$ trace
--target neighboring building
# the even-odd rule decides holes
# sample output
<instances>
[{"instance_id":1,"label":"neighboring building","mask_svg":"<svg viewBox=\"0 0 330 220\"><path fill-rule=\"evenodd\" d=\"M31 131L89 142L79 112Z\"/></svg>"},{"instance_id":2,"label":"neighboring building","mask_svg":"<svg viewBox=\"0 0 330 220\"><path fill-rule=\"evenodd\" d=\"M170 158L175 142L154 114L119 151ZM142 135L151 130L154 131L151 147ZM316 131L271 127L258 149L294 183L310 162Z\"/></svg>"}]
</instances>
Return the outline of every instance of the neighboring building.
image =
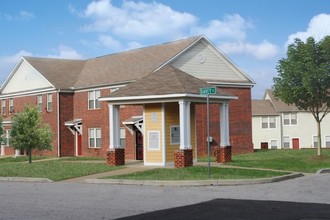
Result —
<instances>
[{"instance_id":1,"label":"neighboring building","mask_svg":"<svg viewBox=\"0 0 330 220\"><path fill-rule=\"evenodd\" d=\"M1 155L13 155L14 151L10 146L10 126L12 116L23 109L25 105L29 103L38 106L44 122L50 124L54 135L52 151L42 152L47 155L68 156L82 156L105 157L109 147L109 108L107 103L98 101L100 97L106 97L112 92L149 75L169 65L191 75L207 82L211 85L238 98L229 102L229 118L230 141L234 153L244 153L253 152L252 137L251 98L251 89L255 82L236 66L204 36L199 36L172 42L86 60L70 60L46 58L26 57L20 58L18 62L3 84L0 91L1 107L5 130L8 140L2 147ZM120 142L125 149L126 159L143 159L143 105L126 105L120 107ZM196 141L198 155L205 155L207 151L206 136L206 108L204 103L195 106L197 128ZM211 105L210 113L211 117L211 132L215 146L220 143L220 113L218 105Z\"/></svg>"},{"instance_id":2,"label":"neighboring building","mask_svg":"<svg viewBox=\"0 0 330 220\"><path fill-rule=\"evenodd\" d=\"M292 149L313 148L317 148L317 124L312 114L308 112L300 110L294 105L287 105L282 101L274 97L272 90L266 90L265 95L263 100L252 100L252 116L253 138L254 149ZM328 114L323 120L321 124L321 135L322 147L330 147L330 117Z\"/></svg>"}]
</instances>

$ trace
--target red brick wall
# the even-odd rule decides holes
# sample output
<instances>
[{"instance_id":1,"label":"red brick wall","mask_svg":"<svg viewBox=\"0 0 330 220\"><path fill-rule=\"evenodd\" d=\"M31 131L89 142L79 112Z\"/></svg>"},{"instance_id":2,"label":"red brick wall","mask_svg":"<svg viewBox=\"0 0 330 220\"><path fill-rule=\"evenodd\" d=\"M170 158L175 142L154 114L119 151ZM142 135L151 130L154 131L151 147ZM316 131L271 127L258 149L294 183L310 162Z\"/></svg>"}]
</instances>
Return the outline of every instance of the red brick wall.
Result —
<instances>
[{"instance_id":1,"label":"red brick wall","mask_svg":"<svg viewBox=\"0 0 330 220\"><path fill-rule=\"evenodd\" d=\"M60 129L59 127L60 133L60 155L61 157L70 156L74 156L74 141L75 137L74 136L69 129L65 126L65 122L68 121L73 120L73 106L74 94L72 93L60 93L59 98L59 109L60 113L59 120Z\"/></svg>"},{"instance_id":2,"label":"red brick wall","mask_svg":"<svg viewBox=\"0 0 330 220\"><path fill-rule=\"evenodd\" d=\"M231 100L229 104L229 119L230 127L229 125L230 135L230 142L232 146L232 152L235 154L244 153L248 153L253 152L252 138L251 95L251 88L225 88L224 90L238 97L238 100ZM206 104L196 104L197 139L198 155L203 156L207 155L207 143L206 141L207 137ZM213 138L213 142L212 142L211 146L220 146L220 106L217 104L210 104L210 134Z\"/></svg>"},{"instance_id":3,"label":"red brick wall","mask_svg":"<svg viewBox=\"0 0 330 220\"><path fill-rule=\"evenodd\" d=\"M101 108L99 109L88 110L88 90L83 92L75 92L74 104L75 108L74 111L74 118L81 118L82 120L83 133L82 138L82 156L102 157L106 158L110 143L109 142L109 108L107 102L100 102ZM122 106L120 109L120 118L121 122L124 120L128 119L133 116L138 116L143 114L143 106ZM102 138L101 148L89 148L88 137L88 128L101 128L101 140ZM126 159L135 159L135 135L130 133L126 128L126 146L125 151ZM109 95L110 89L101 89L101 96L105 96ZM121 123L119 127L124 128L124 125Z\"/></svg>"},{"instance_id":4,"label":"red brick wall","mask_svg":"<svg viewBox=\"0 0 330 220\"><path fill-rule=\"evenodd\" d=\"M57 132L57 93L52 93L53 110L51 112L47 112L47 93L43 93L45 94L38 94L38 95L42 95L42 110L41 114L42 118L42 122L50 125L53 135L53 141L52 145L53 145L52 151L34 151L34 154L44 155L51 156L57 156L58 137ZM14 111L13 113L9 113L9 99L6 99L6 109L5 114L2 115L4 121L9 120L10 120L13 115L13 114L21 112L27 104L36 105L37 105L37 95L30 95L31 96L27 96L13 97L13 101ZM13 155L15 150L10 147L6 147L5 150L6 155ZM4 129L6 130L10 128L10 126L9 126Z\"/></svg>"}]
</instances>

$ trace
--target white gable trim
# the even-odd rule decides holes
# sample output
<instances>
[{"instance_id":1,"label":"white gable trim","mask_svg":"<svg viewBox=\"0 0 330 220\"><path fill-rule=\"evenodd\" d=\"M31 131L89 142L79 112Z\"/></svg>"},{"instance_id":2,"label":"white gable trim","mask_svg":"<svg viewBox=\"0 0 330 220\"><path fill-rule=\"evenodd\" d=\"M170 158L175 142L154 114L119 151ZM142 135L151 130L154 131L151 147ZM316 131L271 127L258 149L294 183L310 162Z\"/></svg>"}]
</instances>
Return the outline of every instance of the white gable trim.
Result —
<instances>
[{"instance_id":1,"label":"white gable trim","mask_svg":"<svg viewBox=\"0 0 330 220\"><path fill-rule=\"evenodd\" d=\"M6 95L20 93L33 92L50 89L55 89L55 86L48 81L50 80L47 79L36 69L23 57L21 57L8 76L4 82L0 90L0 93L3 93L6 89L9 84L17 72L20 67L21 67L23 63L25 64L32 70L36 73L37 73L41 80L47 82L48 85L46 87L42 87L39 89L35 88L26 90L10 92L3 95Z\"/></svg>"},{"instance_id":2,"label":"white gable trim","mask_svg":"<svg viewBox=\"0 0 330 220\"><path fill-rule=\"evenodd\" d=\"M155 72L167 65L171 63L180 56L187 51L196 45L200 42L204 43L205 45L209 44L210 45L210 49L225 63L235 72L240 75L247 80L251 82L249 83L243 83L245 85L253 86L253 85L257 83L250 77L241 69L228 57L214 44L209 40L206 36L202 35L196 41L191 44L186 48L163 64L153 71L154 72ZM233 83L233 84L237 85L237 86L242 84L242 83ZM220 82L217 84L225 84L229 85L228 83L224 83Z\"/></svg>"}]
</instances>

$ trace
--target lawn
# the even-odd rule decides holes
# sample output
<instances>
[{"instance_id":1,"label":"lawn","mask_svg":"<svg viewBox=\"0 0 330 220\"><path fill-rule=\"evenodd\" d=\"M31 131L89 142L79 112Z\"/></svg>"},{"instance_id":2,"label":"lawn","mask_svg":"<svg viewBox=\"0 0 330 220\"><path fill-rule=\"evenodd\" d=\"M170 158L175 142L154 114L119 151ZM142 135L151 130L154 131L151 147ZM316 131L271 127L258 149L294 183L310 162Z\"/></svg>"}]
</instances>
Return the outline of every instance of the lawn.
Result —
<instances>
[{"instance_id":1,"label":"lawn","mask_svg":"<svg viewBox=\"0 0 330 220\"><path fill-rule=\"evenodd\" d=\"M312 173L316 172L321 169L326 168L330 168L330 149L323 149L321 158L317 156L317 149L312 149L290 150L259 150L251 154L233 155L233 161L227 164L231 165L248 167L265 168L271 169L292 171Z\"/></svg>"},{"instance_id":2,"label":"lawn","mask_svg":"<svg viewBox=\"0 0 330 220\"><path fill-rule=\"evenodd\" d=\"M97 173L109 171L124 168L122 167L115 167L106 165L106 163L101 163L97 162L93 163L78 163L60 159L56 160L33 162L31 164L22 162L21 156L18 162L13 161L12 159L8 162L4 162L1 160L10 160L7 158L0 159L0 176L5 177L30 177L47 178L54 181L59 181L67 179L79 177Z\"/></svg>"},{"instance_id":3,"label":"lawn","mask_svg":"<svg viewBox=\"0 0 330 220\"><path fill-rule=\"evenodd\" d=\"M119 179L142 180L204 180L208 179L208 168L204 166L193 166L195 167L181 168L172 169L166 168L158 168L151 170L141 172L137 172L132 174L120 175L105 177L111 179ZM263 171L247 169L231 168L227 168L211 167L211 179L246 179L261 178L265 178L284 175L289 174L288 172L281 172Z\"/></svg>"}]
</instances>

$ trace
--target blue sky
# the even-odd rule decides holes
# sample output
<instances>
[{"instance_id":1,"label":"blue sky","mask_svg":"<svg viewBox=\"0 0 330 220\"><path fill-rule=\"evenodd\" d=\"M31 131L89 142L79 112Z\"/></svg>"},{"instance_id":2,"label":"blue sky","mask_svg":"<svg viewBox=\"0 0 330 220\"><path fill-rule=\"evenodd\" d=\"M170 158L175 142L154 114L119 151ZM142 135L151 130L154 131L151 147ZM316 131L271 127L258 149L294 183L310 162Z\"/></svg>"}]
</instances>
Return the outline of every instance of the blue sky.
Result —
<instances>
[{"instance_id":1,"label":"blue sky","mask_svg":"<svg viewBox=\"0 0 330 220\"><path fill-rule=\"evenodd\" d=\"M285 57L287 45L297 38L305 40L308 36L312 36L319 40L330 33L330 2L326 0L279 0L273 1L263 0L206 0L202 1L174 0L111 0L100 0L96 1L86 0L58 0L54 1L34 0L1 0L0 5L0 83L4 80L18 60L20 56L29 56L80 59L84 59L165 42L197 35L204 34L238 66L257 82L252 91L254 98L262 98L265 89L270 88L273 83L272 78L277 75L275 68L279 59Z\"/></svg>"}]
</instances>

